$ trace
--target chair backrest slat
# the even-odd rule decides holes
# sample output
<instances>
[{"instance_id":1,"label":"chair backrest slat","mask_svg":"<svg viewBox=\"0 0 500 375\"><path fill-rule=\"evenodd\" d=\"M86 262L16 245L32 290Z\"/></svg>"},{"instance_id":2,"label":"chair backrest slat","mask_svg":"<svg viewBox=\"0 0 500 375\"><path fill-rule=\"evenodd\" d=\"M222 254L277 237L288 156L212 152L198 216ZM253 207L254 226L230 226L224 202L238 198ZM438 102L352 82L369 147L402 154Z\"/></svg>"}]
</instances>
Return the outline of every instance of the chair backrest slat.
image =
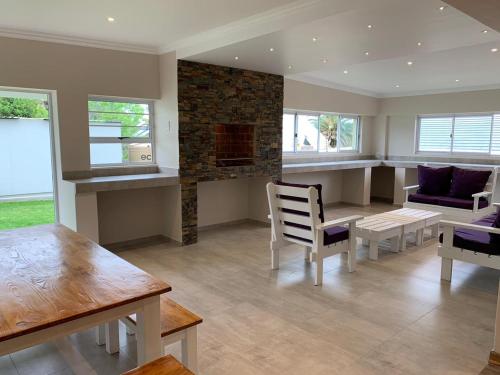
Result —
<instances>
[{"instance_id":1,"label":"chair backrest slat","mask_svg":"<svg viewBox=\"0 0 500 375\"><path fill-rule=\"evenodd\" d=\"M318 199L318 190L314 187L297 187L278 185L270 183L267 186L269 203L271 214L273 237L307 246L312 246L316 241L316 233L315 228L320 222L319 214L320 210Z\"/></svg>"}]
</instances>

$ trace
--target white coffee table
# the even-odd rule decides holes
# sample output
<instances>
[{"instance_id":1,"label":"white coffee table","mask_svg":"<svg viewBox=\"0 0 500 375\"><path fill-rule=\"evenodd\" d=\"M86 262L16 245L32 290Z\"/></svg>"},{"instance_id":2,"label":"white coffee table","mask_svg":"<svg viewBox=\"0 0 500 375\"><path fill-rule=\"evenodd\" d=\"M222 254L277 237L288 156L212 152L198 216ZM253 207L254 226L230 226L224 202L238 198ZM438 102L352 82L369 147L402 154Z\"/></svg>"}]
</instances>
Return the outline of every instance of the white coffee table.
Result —
<instances>
[{"instance_id":1,"label":"white coffee table","mask_svg":"<svg viewBox=\"0 0 500 375\"><path fill-rule=\"evenodd\" d=\"M406 208L400 209L370 216L356 223L356 235L369 243L369 259L374 260L378 260L378 243L383 240L391 239L391 251L396 252L406 250L406 234L416 232L416 246L422 245L424 229L428 227L432 228L432 237L438 237L438 227L442 214L437 212Z\"/></svg>"}]
</instances>

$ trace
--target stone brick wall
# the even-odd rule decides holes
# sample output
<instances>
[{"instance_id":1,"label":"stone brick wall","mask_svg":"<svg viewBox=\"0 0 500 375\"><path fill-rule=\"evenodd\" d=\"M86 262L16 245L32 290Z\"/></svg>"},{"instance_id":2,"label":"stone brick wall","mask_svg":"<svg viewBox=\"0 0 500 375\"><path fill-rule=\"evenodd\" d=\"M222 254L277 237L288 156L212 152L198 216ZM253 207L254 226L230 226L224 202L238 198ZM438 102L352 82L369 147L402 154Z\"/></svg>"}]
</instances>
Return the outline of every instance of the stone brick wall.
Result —
<instances>
[{"instance_id":1,"label":"stone brick wall","mask_svg":"<svg viewBox=\"0 0 500 375\"><path fill-rule=\"evenodd\" d=\"M178 97L179 119L180 174L182 189L182 209L183 245L197 242L197 181L210 181L234 178L261 177L267 176L277 179L281 177L282 157L282 125L284 81L282 76L213 65L178 60ZM253 125L255 129L255 139L254 164L234 167L216 167L215 126L218 124Z\"/></svg>"}]
</instances>

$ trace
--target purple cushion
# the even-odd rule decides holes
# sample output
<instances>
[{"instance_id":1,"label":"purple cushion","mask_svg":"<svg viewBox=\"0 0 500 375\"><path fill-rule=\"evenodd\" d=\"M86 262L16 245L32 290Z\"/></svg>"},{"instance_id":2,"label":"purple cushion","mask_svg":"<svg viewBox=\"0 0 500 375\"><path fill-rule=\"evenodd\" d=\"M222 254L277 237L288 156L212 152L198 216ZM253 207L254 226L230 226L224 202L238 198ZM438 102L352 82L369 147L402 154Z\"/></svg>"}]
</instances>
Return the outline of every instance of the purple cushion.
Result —
<instances>
[{"instance_id":1,"label":"purple cushion","mask_svg":"<svg viewBox=\"0 0 500 375\"><path fill-rule=\"evenodd\" d=\"M421 194L436 195L445 195L449 193L451 183L452 173L454 167L434 168L419 165L417 168L418 174L418 178L419 188L417 192Z\"/></svg>"},{"instance_id":2,"label":"purple cushion","mask_svg":"<svg viewBox=\"0 0 500 375\"><path fill-rule=\"evenodd\" d=\"M491 171L469 170L455 167L452 176L452 181L449 196L459 198L472 198L472 194L484 191L485 186L491 174Z\"/></svg>"},{"instance_id":3,"label":"purple cushion","mask_svg":"<svg viewBox=\"0 0 500 375\"><path fill-rule=\"evenodd\" d=\"M463 209L472 210L474 202L473 199L465 199L445 196L443 197L437 197L438 205L443 206ZM481 209L488 206L488 202L485 198L480 198L477 206Z\"/></svg>"},{"instance_id":4,"label":"purple cushion","mask_svg":"<svg viewBox=\"0 0 500 375\"><path fill-rule=\"evenodd\" d=\"M408 197L408 201L410 202L428 204L438 205L438 197L424 194L417 193L415 194L410 194Z\"/></svg>"},{"instance_id":5,"label":"purple cushion","mask_svg":"<svg viewBox=\"0 0 500 375\"><path fill-rule=\"evenodd\" d=\"M472 199L465 199L446 196L435 196L423 194L416 193L408 196L408 201L410 202L427 204L458 208L472 210L473 208L473 203L474 203ZM488 201L483 198L479 198L478 208L484 208L488 206Z\"/></svg>"},{"instance_id":6,"label":"purple cushion","mask_svg":"<svg viewBox=\"0 0 500 375\"><path fill-rule=\"evenodd\" d=\"M289 183L281 181L277 181L276 184L279 185L293 187L305 188L306 189L312 186L316 188L318 192L319 216L321 223L324 223L324 212L322 200L322 185L320 184L314 184L310 185L304 184ZM307 199L298 197L283 196L282 198L298 201L303 202L307 202ZM292 213L300 214L300 212L294 212ZM285 212L290 212L293 210L288 210Z\"/></svg>"},{"instance_id":7,"label":"purple cushion","mask_svg":"<svg viewBox=\"0 0 500 375\"><path fill-rule=\"evenodd\" d=\"M340 226L336 226L338 227L334 227L326 229L324 233L324 244L325 246L333 244L337 242L343 241L349 239L349 232L348 228Z\"/></svg>"},{"instance_id":8,"label":"purple cushion","mask_svg":"<svg viewBox=\"0 0 500 375\"><path fill-rule=\"evenodd\" d=\"M461 228L457 228L454 233L453 242L453 246L458 248L494 255L500 255L500 246L493 241L491 241L489 233L473 230ZM492 214L472 223L474 224L491 227L496 218L495 214ZM441 233L440 240L441 244L443 241L443 236Z\"/></svg>"},{"instance_id":9,"label":"purple cushion","mask_svg":"<svg viewBox=\"0 0 500 375\"><path fill-rule=\"evenodd\" d=\"M500 207L498 207L496 213L490 216L494 217L494 219L492 222L492 227L499 228L500 228ZM500 244L500 235L491 233L493 234L490 234L491 241L496 244Z\"/></svg>"}]
</instances>

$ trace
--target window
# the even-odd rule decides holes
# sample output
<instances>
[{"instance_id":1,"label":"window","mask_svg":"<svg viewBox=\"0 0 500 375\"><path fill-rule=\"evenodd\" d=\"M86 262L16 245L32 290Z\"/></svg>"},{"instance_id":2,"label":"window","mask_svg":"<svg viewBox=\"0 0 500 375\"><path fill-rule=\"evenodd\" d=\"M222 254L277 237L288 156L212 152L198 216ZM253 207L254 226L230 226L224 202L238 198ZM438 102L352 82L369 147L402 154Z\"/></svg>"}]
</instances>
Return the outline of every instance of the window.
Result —
<instances>
[{"instance_id":1,"label":"window","mask_svg":"<svg viewBox=\"0 0 500 375\"><path fill-rule=\"evenodd\" d=\"M117 99L90 98L88 102L89 130L91 165L141 164L154 163L152 124L153 120L153 102Z\"/></svg>"},{"instance_id":2,"label":"window","mask_svg":"<svg viewBox=\"0 0 500 375\"><path fill-rule=\"evenodd\" d=\"M496 155L500 154L500 114L472 114L470 115L428 116L421 116L418 118L417 147L417 152L431 152L465 154L487 154Z\"/></svg>"},{"instance_id":3,"label":"window","mask_svg":"<svg viewBox=\"0 0 500 375\"><path fill-rule=\"evenodd\" d=\"M358 152L359 138L359 116L335 114L313 113L298 113L286 112L283 116L283 152L346 152ZM499 134L499 153L500 151L500 132Z\"/></svg>"}]
</instances>

